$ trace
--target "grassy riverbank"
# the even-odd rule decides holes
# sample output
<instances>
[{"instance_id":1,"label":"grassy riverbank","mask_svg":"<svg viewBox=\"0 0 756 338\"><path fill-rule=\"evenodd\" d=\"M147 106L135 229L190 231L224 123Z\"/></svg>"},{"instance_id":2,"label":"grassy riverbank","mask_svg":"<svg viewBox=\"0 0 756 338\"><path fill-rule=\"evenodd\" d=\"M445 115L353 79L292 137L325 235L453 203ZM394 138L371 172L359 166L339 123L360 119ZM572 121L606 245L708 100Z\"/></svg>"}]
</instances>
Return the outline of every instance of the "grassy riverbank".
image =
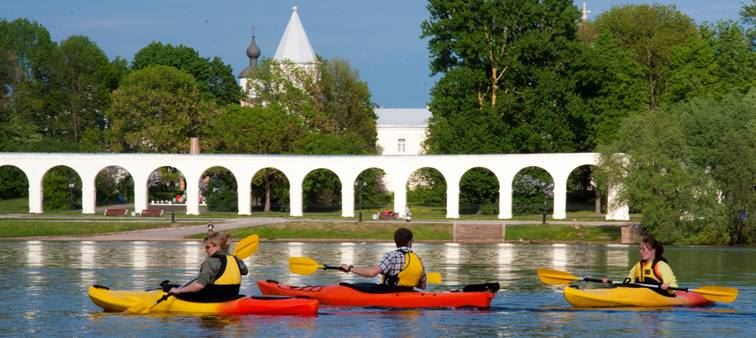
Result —
<instances>
[{"instance_id":1,"label":"grassy riverbank","mask_svg":"<svg viewBox=\"0 0 756 338\"><path fill-rule=\"evenodd\" d=\"M452 224L448 223L349 223L341 222L337 223L325 222L291 222L282 224L269 225L258 227L237 229L230 231L233 237L239 239L255 233L268 240L345 240L392 241L394 231L400 227L406 227L413 231L415 240L420 241L452 241ZM620 239L620 228L609 226L578 226L545 224L547 225L507 225L505 241L515 241L569 242L573 241L588 242L614 242ZM198 234L197 237L201 237L205 234Z\"/></svg>"},{"instance_id":2,"label":"grassy riverbank","mask_svg":"<svg viewBox=\"0 0 756 338\"><path fill-rule=\"evenodd\" d=\"M75 236L90 235L139 230L202 224L205 223L176 223L172 224L168 222L129 222L107 221L91 221L41 220L0 220L0 238L25 237L50 236Z\"/></svg>"}]
</instances>

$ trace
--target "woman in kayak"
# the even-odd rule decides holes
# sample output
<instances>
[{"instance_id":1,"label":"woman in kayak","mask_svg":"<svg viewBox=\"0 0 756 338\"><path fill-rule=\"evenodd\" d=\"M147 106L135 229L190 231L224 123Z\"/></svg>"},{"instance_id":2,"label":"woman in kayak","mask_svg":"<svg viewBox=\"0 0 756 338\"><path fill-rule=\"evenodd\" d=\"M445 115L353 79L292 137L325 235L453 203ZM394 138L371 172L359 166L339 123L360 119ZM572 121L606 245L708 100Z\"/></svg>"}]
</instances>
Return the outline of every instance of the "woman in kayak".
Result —
<instances>
[{"instance_id":1,"label":"woman in kayak","mask_svg":"<svg viewBox=\"0 0 756 338\"><path fill-rule=\"evenodd\" d=\"M630 270L625 280L626 284L630 282L659 285L662 290L666 293L672 294L675 292L667 289L670 287L678 287L676 278L665 257L663 257L664 249L661 243L651 236L646 236L641 241L639 250L640 254L640 260ZM603 280L605 283L609 281L605 278Z\"/></svg>"},{"instance_id":2,"label":"woman in kayak","mask_svg":"<svg viewBox=\"0 0 756 338\"><path fill-rule=\"evenodd\" d=\"M248 269L244 262L227 252L230 236L222 232L213 232L204 238L204 246L207 257L201 265L199 274L197 278L184 286L170 288L169 293L174 294L179 299L191 301L222 301L236 298L239 294L242 275L247 275Z\"/></svg>"},{"instance_id":3,"label":"woman in kayak","mask_svg":"<svg viewBox=\"0 0 756 338\"><path fill-rule=\"evenodd\" d=\"M377 265L366 267L356 267L352 265L341 264L341 271L350 272L365 277L374 277L380 274L384 275L382 285L393 289L406 290L411 290L415 287L425 290L426 284L426 276L423 264L418 255L411 250L413 239L413 235L411 231L405 228L400 228L395 231L394 238L397 249L387 252L382 258Z\"/></svg>"}]
</instances>

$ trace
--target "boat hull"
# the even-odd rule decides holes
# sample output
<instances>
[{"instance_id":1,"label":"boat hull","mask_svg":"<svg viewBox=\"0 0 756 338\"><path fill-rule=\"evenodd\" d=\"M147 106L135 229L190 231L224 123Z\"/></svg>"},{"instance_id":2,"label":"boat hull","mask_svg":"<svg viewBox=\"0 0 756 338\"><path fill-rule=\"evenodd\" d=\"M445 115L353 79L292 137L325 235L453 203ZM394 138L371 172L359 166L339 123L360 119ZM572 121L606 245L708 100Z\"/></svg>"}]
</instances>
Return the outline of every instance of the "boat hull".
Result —
<instances>
[{"instance_id":1,"label":"boat hull","mask_svg":"<svg viewBox=\"0 0 756 338\"><path fill-rule=\"evenodd\" d=\"M263 295L276 295L306 297L316 299L323 305L372 307L405 308L454 308L465 307L488 308L496 293L487 291L477 292L447 291L437 292L423 292L413 291L409 292L371 293L362 292L350 287L339 285L317 286L291 286L268 280L261 280L256 283Z\"/></svg>"},{"instance_id":2,"label":"boat hull","mask_svg":"<svg viewBox=\"0 0 756 338\"><path fill-rule=\"evenodd\" d=\"M670 297L662 295L648 288L640 287L624 287L593 289L579 289L572 287L564 287L564 297L569 303L575 307L587 308L604 307L662 307L685 306L693 307L709 305L713 303L699 294L692 292L676 291L674 297Z\"/></svg>"},{"instance_id":3,"label":"boat hull","mask_svg":"<svg viewBox=\"0 0 756 338\"><path fill-rule=\"evenodd\" d=\"M208 314L231 315L246 315L250 314L261 315L296 315L307 316L316 315L319 307L318 301L313 299L282 297L278 298L264 297L244 297L234 300L224 302L202 303L185 301L174 297L170 297L151 308L151 312ZM137 291L112 290L101 286L91 286L87 292L92 302L107 312L122 312L137 304L153 304L166 293L161 290Z\"/></svg>"}]
</instances>

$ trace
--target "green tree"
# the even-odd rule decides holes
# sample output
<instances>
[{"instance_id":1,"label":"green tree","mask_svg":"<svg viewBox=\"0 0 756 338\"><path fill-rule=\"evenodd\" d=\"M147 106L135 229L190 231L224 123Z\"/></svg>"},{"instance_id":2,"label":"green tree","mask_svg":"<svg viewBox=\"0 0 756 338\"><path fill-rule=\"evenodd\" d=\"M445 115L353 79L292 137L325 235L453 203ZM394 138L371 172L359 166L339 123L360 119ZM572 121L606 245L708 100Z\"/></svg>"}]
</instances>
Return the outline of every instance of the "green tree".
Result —
<instances>
[{"instance_id":1,"label":"green tree","mask_svg":"<svg viewBox=\"0 0 756 338\"><path fill-rule=\"evenodd\" d=\"M347 61L340 59L323 60L320 69L320 76L318 80L318 93L312 93L318 102L318 106L324 111L326 118L317 128L320 132L325 132L338 136L357 149L349 150L351 154L362 153L375 153L376 135L376 116L370 99L371 95L366 83L360 79L357 71L353 69Z\"/></svg>"},{"instance_id":2,"label":"green tree","mask_svg":"<svg viewBox=\"0 0 756 338\"><path fill-rule=\"evenodd\" d=\"M41 24L24 19L17 19L10 22L0 21L0 42L3 50L0 54L4 59L2 69L3 101L0 105L0 117L3 122L0 126L0 132L3 132L1 144L8 150L20 150L32 147L44 136L54 136L59 131L55 128L64 96L60 87L59 77L55 71L60 68L60 54L56 44L51 40L49 32Z\"/></svg>"},{"instance_id":3,"label":"green tree","mask_svg":"<svg viewBox=\"0 0 756 338\"><path fill-rule=\"evenodd\" d=\"M661 241L673 243L693 243L704 244L721 243L726 241L726 226L721 222L722 210L717 201L717 183L701 168L693 164L690 159L692 151L687 142L685 131L679 114L653 110L646 113L630 116L624 120L616 141L608 147L602 147L602 161L598 177L602 181L621 185L620 199L643 212L643 227Z\"/></svg>"},{"instance_id":4,"label":"green tree","mask_svg":"<svg viewBox=\"0 0 756 338\"><path fill-rule=\"evenodd\" d=\"M132 63L132 69L137 70L157 65L171 66L192 75L197 82L200 90L204 97L211 98L219 105L238 103L241 96L241 92L232 73L232 68L217 57L210 59L201 57L197 51L192 48L183 45L175 46L158 42L152 42L137 52Z\"/></svg>"},{"instance_id":5,"label":"green tree","mask_svg":"<svg viewBox=\"0 0 756 338\"><path fill-rule=\"evenodd\" d=\"M611 33L618 41L622 47L632 51L634 58L643 68L647 92L648 107L653 109L661 105L661 99L667 90L668 72L668 67L673 50L691 40L697 38L696 27L692 19L679 11L673 5L626 5L616 6L598 16L594 21L599 33Z\"/></svg>"},{"instance_id":6,"label":"green tree","mask_svg":"<svg viewBox=\"0 0 756 338\"><path fill-rule=\"evenodd\" d=\"M741 244L756 241L756 229L753 217L749 219L742 219L742 213L753 213L756 208L756 191L753 186L756 181L756 88L743 96L738 90L720 99L710 98L699 98L675 107L677 111L682 117L682 124L687 133L688 144L691 149L691 161L697 168L703 168L717 183L721 204L726 210L722 223L728 225L728 233L731 244Z\"/></svg>"},{"instance_id":7,"label":"green tree","mask_svg":"<svg viewBox=\"0 0 756 338\"><path fill-rule=\"evenodd\" d=\"M64 95L63 109L59 118L61 133L76 142L80 141L86 129L102 130L105 126L105 111L110 103L110 91L116 87L111 87L113 81L106 78L110 65L106 55L98 46L84 36L72 36L60 43L60 52L62 60L60 72L62 88Z\"/></svg>"},{"instance_id":8,"label":"green tree","mask_svg":"<svg viewBox=\"0 0 756 338\"><path fill-rule=\"evenodd\" d=\"M124 78L121 85L112 95L112 105L106 116L111 124L107 134L108 146L111 151L122 152L159 152L184 153L188 151L187 142L190 137L201 135L203 126L217 115L217 109L211 105L202 102L197 84L192 76L175 68L166 66L153 66L130 73Z\"/></svg>"},{"instance_id":9,"label":"green tree","mask_svg":"<svg viewBox=\"0 0 756 338\"><path fill-rule=\"evenodd\" d=\"M443 74L432 91L431 110L433 114L429 126L428 151L432 153L484 153L573 151L578 140L571 125L578 124L583 117L570 110L578 98L574 93L571 61L580 54L580 46L576 39L578 12L571 1L482 1L462 2L450 0L430 0L427 6L431 17L422 24L422 37L429 38L432 74Z\"/></svg>"},{"instance_id":10,"label":"green tree","mask_svg":"<svg viewBox=\"0 0 756 338\"><path fill-rule=\"evenodd\" d=\"M208 130L207 145L216 152L223 153L264 154L273 154L294 153L307 131L303 127L301 116L286 113L280 106L273 105L268 107L257 106L251 107L227 106L222 114L210 122ZM270 211L276 187L285 184L286 179L280 171L269 169L263 169L253 180L253 191L262 191L265 197L264 204L264 211Z\"/></svg>"}]
</instances>

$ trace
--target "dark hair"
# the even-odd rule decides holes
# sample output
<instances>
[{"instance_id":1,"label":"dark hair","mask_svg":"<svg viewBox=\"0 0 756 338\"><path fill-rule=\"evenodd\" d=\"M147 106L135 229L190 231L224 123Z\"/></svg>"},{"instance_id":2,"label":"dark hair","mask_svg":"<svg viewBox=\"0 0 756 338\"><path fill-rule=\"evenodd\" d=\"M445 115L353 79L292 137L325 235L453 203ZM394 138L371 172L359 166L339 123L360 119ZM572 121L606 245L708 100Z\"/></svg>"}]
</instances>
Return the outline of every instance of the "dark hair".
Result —
<instances>
[{"instance_id":1,"label":"dark hair","mask_svg":"<svg viewBox=\"0 0 756 338\"><path fill-rule=\"evenodd\" d=\"M409 242L413 239L413 235L412 232L408 229L404 228L400 228L395 231L394 236L394 240L395 242L397 247L408 246Z\"/></svg>"},{"instance_id":2,"label":"dark hair","mask_svg":"<svg viewBox=\"0 0 756 338\"><path fill-rule=\"evenodd\" d=\"M654 237L649 235L644 237L641 242L645 243L653 249L655 250L655 259L658 260L662 260L666 261L667 260L663 257L664 249L664 248L661 242L656 240Z\"/></svg>"}]
</instances>

